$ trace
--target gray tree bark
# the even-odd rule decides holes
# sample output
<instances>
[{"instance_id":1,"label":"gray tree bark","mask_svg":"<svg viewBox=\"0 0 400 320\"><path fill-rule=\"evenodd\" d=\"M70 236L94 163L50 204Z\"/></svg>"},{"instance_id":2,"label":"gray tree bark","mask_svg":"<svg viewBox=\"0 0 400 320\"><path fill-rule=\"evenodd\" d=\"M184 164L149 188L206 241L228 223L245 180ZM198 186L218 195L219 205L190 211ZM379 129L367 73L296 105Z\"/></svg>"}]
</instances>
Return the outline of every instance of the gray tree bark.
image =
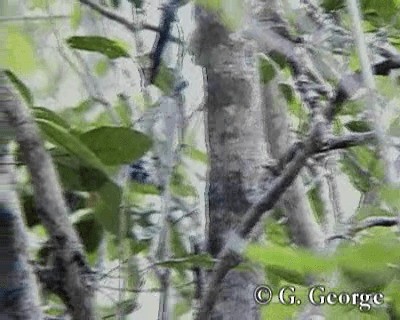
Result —
<instances>
[{"instance_id":1,"label":"gray tree bark","mask_svg":"<svg viewBox=\"0 0 400 320\"><path fill-rule=\"evenodd\" d=\"M197 29L192 43L197 65L204 67L204 77L206 84L206 95L205 99L207 146L210 160L208 175L208 193L207 250L215 257L230 240L229 245L234 246L233 230L253 201L252 190L257 190L266 174L262 166L267 160L266 144L263 135L262 115L258 97L259 95L254 66L245 64L245 55L252 51L246 39L232 39L227 29L210 13L196 8ZM259 319L258 309L253 299L253 291L261 280L255 273L232 270L225 277L214 309L208 318L214 320L234 320Z\"/></svg>"},{"instance_id":2,"label":"gray tree bark","mask_svg":"<svg viewBox=\"0 0 400 320\"><path fill-rule=\"evenodd\" d=\"M37 284L31 268L28 262L28 244L27 235L22 217L16 190L16 179L14 169L14 158L9 152L9 143L7 142L10 132L10 128L2 112L2 108L5 103L9 103L4 88L0 85L0 198L0 255L1 259L0 266L0 319L5 320L19 319L34 320L39 320L43 318L39 298Z\"/></svg>"}]
</instances>

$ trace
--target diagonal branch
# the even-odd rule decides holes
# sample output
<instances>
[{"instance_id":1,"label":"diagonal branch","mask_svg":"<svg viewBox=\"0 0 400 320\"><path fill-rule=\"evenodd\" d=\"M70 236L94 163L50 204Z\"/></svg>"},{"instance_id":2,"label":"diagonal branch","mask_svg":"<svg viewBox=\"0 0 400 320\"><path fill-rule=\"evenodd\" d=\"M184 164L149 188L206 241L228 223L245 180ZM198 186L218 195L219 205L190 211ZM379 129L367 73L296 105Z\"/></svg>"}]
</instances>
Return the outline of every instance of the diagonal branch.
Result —
<instances>
[{"instance_id":1,"label":"diagonal branch","mask_svg":"<svg viewBox=\"0 0 400 320\"><path fill-rule=\"evenodd\" d=\"M93 288L90 283L89 268L86 262L81 241L68 216L68 210L64 200L60 183L54 165L50 156L46 151L38 128L28 108L23 105L19 96L12 90L4 71L0 69L0 84L4 87L7 103L0 104L0 111L6 115L9 122L15 131L18 144L30 174L33 186L35 202L39 218L50 236L54 249L54 265L61 280L61 298L67 307L73 319L95 319L95 311L93 305Z\"/></svg>"},{"instance_id":2,"label":"diagonal branch","mask_svg":"<svg viewBox=\"0 0 400 320\"><path fill-rule=\"evenodd\" d=\"M271 210L285 191L292 183L304 165L307 159L314 154L330 150L350 147L371 141L376 138L373 133L351 134L338 138L334 138L324 143L320 143L319 139L320 125L316 124L310 133L308 138L304 143L294 144L295 148L292 148L293 156L289 162L282 160L279 162L285 163L285 167L281 174L274 179L265 195L245 213L244 219L238 229L236 239L239 243L248 237L250 233L267 211ZM196 320L207 320L208 315L212 309L217 298L219 288L224 278L229 270L237 266L242 260L239 250L231 245L223 249L218 257L219 262L216 264L197 315Z\"/></svg>"},{"instance_id":3,"label":"diagonal branch","mask_svg":"<svg viewBox=\"0 0 400 320\"><path fill-rule=\"evenodd\" d=\"M85 5L107 18L120 24L130 31L130 32L135 33L140 30L136 27L136 25L125 18L113 12L108 10L97 4L89 0L79 0L81 4ZM157 27L152 25L147 24L143 24L141 28L159 33L161 29ZM170 35L170 40L181 44L181 40L177 38Z\"/></svg>"}]
</instances>

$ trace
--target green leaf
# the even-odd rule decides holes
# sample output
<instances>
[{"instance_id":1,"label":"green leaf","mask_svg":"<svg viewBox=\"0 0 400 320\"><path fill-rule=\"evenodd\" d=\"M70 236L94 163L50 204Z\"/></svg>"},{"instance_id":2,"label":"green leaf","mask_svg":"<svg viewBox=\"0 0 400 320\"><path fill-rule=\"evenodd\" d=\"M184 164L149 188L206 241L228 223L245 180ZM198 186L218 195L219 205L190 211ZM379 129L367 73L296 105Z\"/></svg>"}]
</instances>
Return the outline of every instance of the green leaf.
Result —
<instances>
[{"instance_id":1,"label":"green leaf","mask_svg":"<svg viewBox=\"0 0 400 320\"><path fill-rule=\"evenodd\" d=\"M269 83L276 75L277 74L276 69L274 65L270 59L269 59L266 55L262 54L258 56L258 62L260 75L260 79L261 83L265 85Z\"/></svg>"},{"instance_id":2,"label":"green leaf","mask_svg":"<svg viewBox=\"0 0 400 320\"><path fill-rule=\"evenodd\" d=\"M284 247L271 244L267 246L263 246L251 244L247 247L246 256L253 261L260 263L265 266L273 266L279 268L284 268L287 270L297 272L301 274L315 273L316 274L330 271L335 267L328 258L316 256L309 252L298 248L295 250L286 246Z\"/></svg>"},{"instance_id":3,"label":"green leaf","mask_svg":"<svg viewBox=\"0 0 400 320\"><path fill-rule=\"evenodd\" d=\"M388 303L389 309L392 316L390 319L399 319L400 317L400 294L399 296L400 288L400 280L398 279L394 279L388 286L384 291L385 295L385 302Z\"/></svg>"},{"instance_id":4,"label":"green leaf","mask_svg":"<svg viewBox=\"0 0 400 320\"><path fill-rule=\"evenodd\" d=\"M40 223L40 220L37 214L37 210L35 204L33 195L29 193L25 192L22 195L22 199L21 199L23 207L23 211L25 219L25 221L28 227L31 227L36 225Z\"/></svg>"},{"instance_id":5,"label":"green leaf","mask_svg":"<svg viewBox=\"0 0 400 320\"><path fill-rule=\"evenodd\" d=\"M392 208L397 211L400 210L400 189L398 188L386 185L384 185L380 187L379 192L380 197L384 202L385 204L391 208Z\"/></svg>"},{"instance_id":6,"label":"green leaf","mask_svg":"<svg viewBox=\"0 0 400 320\"><path fill-rule=\"evenodd\" d=\"M388 267L389 263L393 265L400 262L399 242L394 233L390 232L381 233L379 238L375 237L370 237L362 244L355 246L349 246L341 248L337 251L334 258L339 266L347 270L352 270L358 272L375 272L380 271L384 272Z\"/></svg>"},{"instance_id":7,"label":"green leaf","mask_svg":"<svg viewBox=\"0 0 400 320\"><path fill-rule=\"evenodd\" d=\"M290 242L289 238L288 231L285 225L283 224L278 223L275 219L271 218L268 218L266 224L265 223L266 236L268 240L269 241L275 244L285 246L283 245L288 245Z\"/></svg>"},{"instance_id":8,"label":"green leaf","mask_svg":"<svg viewBox=\"0 0 400 320\"><path fill-rule=\"evenodd\" d=\"M350 121L345 124L345 127L351 131L356 132L366 132L371 131L371 127L366 121L358 120L352 120L354 121Z\"/></svg>"},{"instance_id":9,"label":"green leaf","mask_svg":"<svg viewBox=\"0 0 400 320\"><path fill-rule=\"evenodd\" d=\"M120 209L122 194L120 187L113 183L109 181L102 186L97 193L96 203L95 210L95 215L96 219L100 222L104 229L108 231L114 235L120 235L119 220ZM124 226L124 228L128 230L130 226ZM121 235L125 238L127 235Z\"/></svg>"},{"instance_id":10,"label":"green leaf","mask_svg":"<svg viewBox=\"0 0 400 320\"><path fill-rule=\"evenodd\" d=\"M197 191L195 187L188 182L182 166L178 166L173 173L171 179L170 184L171 192L176 195L184 197L190 197L190 196L194 197L197 195Z\"/></svg>"},{"instance_id":11,"label":"green leaf","mask_svg":"<svg viewBox=\"0 0 400 320\"><path fill-rule=\"evenodd\" d=\"M75 227L82 241L85 248L85 251L89 253L93 253L98 247L103 237L103 229L101 225L96 219L92 211L87 211L84 215L80 216L78 220L74 223L74 227Z\"/></svg>"},{"instance_id":12,"label":"green leaf","mask_svg":"<svg viewBox=\"0 0 400 320\"><path fill-rule=\"evenodd\" d=\"M318 218L320 222L323 217L324 213L324 206L319 193L319 188L316 186L312 187L307 193L307 195L314 213L317 218Z\"/></svg>"},{"instance_id":13,"label":"green leaf","mask_svg":"<svg viewBox=\"0 0 400 320\"><path fill-rule=\"evenodd\" d=\"M175 257L183 257L188 255L188 251L187 251L183 240L183 236L179 231L179 230L176 225L169 223L170 229L170 236L171 248L172 252Z\"/></svg>"},{"instance_id":14,"label":"green leaf","mask_svg":"<svg viewBox=\"0 0 400 320\"><path fill-rule=\"evenodd\" d=\"M190 312L191 311L191 307L190 303L187 302L189 301L183 300L173 304L173 319L180 319L180 317Z\"/></svg>"},{"instance_id":15,"label":"green leaf","mask_svg":"<svg viewBox=\"0 0 400 320\"><path fill-rule=\"evenodd\" d=\"M343 172L347 174L352 184L361 192L366 192L372 189L377 183L383 179L384 171L382 162L379 158L376 151L372 150L366 146L361 146L359 147L353 147L348 150L340 161L342 165Z\"/></svg>"},{"instance_id":16,"label":"green leaf","mask_svg":"<svg viewBox=\"0 0 400 320\"><path fill-rule=\"evenodd\" d=\"M206 153L192 146L185 146L184 150L184 154L196 161L198 161L204 164L207 164L208 162L208 157Z\"/></svg>"},{"instance_id":17,"label":"green leaf","mask_svg":"<svg viewBox=\"0 0 400 320\"><path fill-rule=\"evenodd\" d=\"M172 91L174 87L175 78L172 70L165 65L165 63L161 62L158 73L157 74L154 83L154 85L158 87L164 94L169 95Z\"/></svg>"},{"instance_id":18,"label":"green leaf","mask_svg":"<svg viewBox=\"0 0 400 320\"><path fill-rule=\"evenodd\" d=\"M64 128L53 122L43 119L38 118L36 120L41 130L47 138L58 146L64 149L81 160L87 165L91 167L95 168L103 172L106 172L105 168L103 164L92 151L85 146L78 138L71 134Z\"/></svg>"},{"instance_id":19,"label":"green leaf","mask_svg":"<svg viewBox=\"0 0 400 320\"><path fill-rule=\"evenodd\" d=\"M278 320L282 320L293 319L297 310L295 307L291 307L278 302L273 302L266 305L268 306L263 306L261 309L262 319L268 320L271 319Z\"/></svg>"},{"instance_id":20,"label":"green leaf","mask_svg":"<svg viewBox=\"0 0 400 320\"><path fill-rule=\"evenodd\" d=\"M88 166L77 158L68 154L66 155L60 154L60 151L56 149L52 153L54 161L57 167L57 171L60 177L64 189L72 190L87 191L93 191L97 190L105 183L109 180L108 176L102 171L92 167Z\"/></svg>"},{"instance_id":21,"label":"green leaf","mask_svg":"<svg viewBox=\"0 0 400 320\"><path fill-rule=\"evenodd\" d=\"M124 126L129 127L132 125L132 109L128 103L127 98L122 95L118 95L118 101L115 107L115 110L118 114Z\"/></svg>"},{"instance_id":22,"label":"green leaf","mask_svg":"<svg viewBox=\"0 0 400 320\"><path fill-rule=\"evenodd\" d=\"M285 99L288 103L290 103L294 102L295 98L295 93L294 89L290 84L286 83L279 83L278 86Z\"/></svg>"},{"instance_id":23,"label":"green leaf","mask_svg":"<svg viewBox=\"0 0 400 320\"><path fill-rule=\"evenodd\" d=\"M365 104L361 102L358 100L347 100L349 101L345 101L338 112L339 115L345 115L356 116L362 112L365 108Z\"/></svg>"},{"instance_id":24,"label":"green leaf","mask_svg":"<svg viewBox=\"0 0 400 320\"><path fill-rule=\"evenodd\" d=\"M78 138L104 163L108 165L112 165L129 164L143 156L151 147L152 143L151 139L141 132L125 127L117 127L106 126L97 128L84 133Z\"/></svg>"},{"instance_id":25,"label":"green leaf","mask_svg":"<svg viewBox=\"0 0 400 320\"><path fill-rule=\"evenodd\" d=\"M394 216L394 213L390 211L376 206L369 205L365 205L360 208L356 212L355 216L358 221L360 221L368 217L375 216Z\"/></svg>"},{"instance_id":26,"label":"green leaf","mask_svg":"<svg viewBox=\"0 0 400 320\"><path fill-rule=\"evenodd\" d=\"M135 181L131 181L131 186L130 188L133 192L141 194L155 195L159 195L160 194L160 190L158 189L156 185L150 184L142 184Z\"/></svg>"},{"instance_id":27,"label":"green leaf","mask_svg":"<svg viewBox=\"0 0 400 320\"><path fill-rule=\"evenodd\" d=\"M398 85L392 78L385 76L375 76L375 80L379 94L382 95L389 100L391 100L398 97L399 96Z\"/></svg>"},{"instance_id":28,"label":"green leaf","mask_svg":"<svg viewBox=\"0 0 400 320\"><path fill-rule=\"evenodd\" d=\"M358 270L356 271L349 268L343 267L342 270L342 274L344 282L346 285L346 287L351 287L358 290L360 292L382 292L385 287L389 284L395 274L395 270L388 268L383 270L371 271L362 271Z\"/></svg>"},{"instance_id":29,"label":"green leaf","mask_svg":"<svg viewBox=\"0 0 400 320\"><path fill-rule=\"evenodd\" d=\"M129 53L116 41L104 37L98 36L74 36L67 39L67 43L71 48L76 49L89 51L101 53L111 59L116 59L122 57L129 57Z\"/></svg>"},{"instance_id":30,"label":"green leaf","mask_svg":"<svg viewBox=\"0 0 400 320\"><path fill-rule=\"evenodd\" d=\"M272 266L267 266L266 268L267 276L268 278L272 274L279 277L281 279L293 284L303 285L307 285L307 281L309 280L307 276L299 272L280 267Z\"/></svg>"},{"instance_id":31,"label":"green leaf","mask_svg":"<svg viewBox=\"0 0 400 320\"><path fill-rule=\"evenodd\" d=\"M66 121L56 113L53 111L49 109L41 107L34 107L32 108L34 116L36 120L40 119L49 121L67 130L70 128L70 127L67 121Z\"/></svg>"},{"instance_id":32,"label":"green leaf","mask_svg":"<svg viewBox=\"0 0 400 320\"><path fill-rule=\"evenodd\" d=\"M13 72L9 70L4 70L5 75L9 78L10 82L13 84L27 104L29 106L33 106L34 102L34 99L32 94L30 90Z\"/></svg>"}]
</instances>

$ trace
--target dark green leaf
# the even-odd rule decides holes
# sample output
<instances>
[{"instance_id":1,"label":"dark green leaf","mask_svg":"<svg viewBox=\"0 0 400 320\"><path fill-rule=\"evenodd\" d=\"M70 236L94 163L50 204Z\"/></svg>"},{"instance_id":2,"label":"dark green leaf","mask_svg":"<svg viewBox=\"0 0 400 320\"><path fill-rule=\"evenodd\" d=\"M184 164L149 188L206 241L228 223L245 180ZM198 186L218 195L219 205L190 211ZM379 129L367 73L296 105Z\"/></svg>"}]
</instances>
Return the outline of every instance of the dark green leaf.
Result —
<instances>
[{"instance_id":1,"label":"dark green leaf","mask_svg":"<svg viewBox=\"0 0 400 320\"><path fill-rule=\"evenodd\" d=\"M98 247L103 237L103 229L101 225L95 218L93 212L88 212L79 218L74 224L75 227L82 241L85 248L86 252L93 253Z\"/></svg>"},{"instance_id":2,"label":"dark green leaf","mask_svg":"<svg viewBox=\"0 0 400 320\"><path fill-rule=\"evenodd\" d=\"M104 126L84 133L80 136L80 140L104 163L108 165L112 165L129 164L143 156L150 148L152 144L151 138L140 132L126 127L116 127Z\"/></svg>"},{"instance_id":3,"label":"dark green leaf","mask_svg":"<svg viewBox=\"0 0 400 320\"><path fill-rule=\"evenodd\" d=\"M351 131L356 132L364 132L371 131L371 126L365 121L359 120L355 120L353 121L347 122L345 125L345 127Z\"/></svg>"},{"instance_id":4,"label":"dark green leaf","mask_svg":"<svg viewBox=\"0 0 400 320\"><path fill-rule=\"evenodd\" d=\"M106 171L102 163L91 150L86 147L80 140L73 135L69 133L66 129L53 122L43 119L36 119L37 122L40 128L47 138L54 143L77 157L90 167L92 167L104 172Z\"/></svg>"},{"instance_id":5,"label":"dark green leaf","mask_svg":"<svg viewBox=\"0 0 400 320\"><path fill-rule=\"evenodd\" d=\"M70 190L89 191L93 191L97 190L105 183L109 180L108 176L102 171L92 167L88 166L77 158L70 155L61 155L58 149L52 151L54 161L57 167L57 171L60 177L60 179L64 188Z\"/></svg>"},{"instance_id":6,"label":"dark green leaf","mask_svg":"<svg viewBox=\"0 0 400 320\"><path fill-rule=\"evenodd\" d=\"M105 229L114 235L120 235L119 220L120 209L122 194L121 189L115 184L111 182L106 182L97 193L96 203L95 210L95 215L96 219L100 222ZM129 226L123 226L124 229L129 229ZM127 235L121 235L125 238Z\"/></svg>"},{"instance_id":7,"label":"dark green leaf","mask_svg":"<svg viewBox=\"0 0 400 320\"><path fill-rule=\"evenodd\" d=\"M319 192L319 188L316 185L307 192L307 195L314 213L317 218L321 221L322 217L323 219L324 212L324 208Z\"/></svg>"},{"instance_id":8,"label":"dark green leaf","mask_svg":"<svg viewBox=\"0 0 400 320\"><path fill-rule=\"evenodd\" d=\"M67 39L67 43L71 48L76 49L95 52L101 53L111 59L114 59L122 57L129 57L129 53L116 41L104 37L98 36L74 36Z\"/></svg>"},{"instance_id":9,"label":"dark green leaf","mask_svg":"<svg viewBox=\"0 0 400 320\"><path fill-rule=\"evenodd\" d=\"M266 56L265 55L261 55L258 60L260 76L260 80L263 85L268 84L276 75L276 70L273 64L270 59Z\"/></svg>"},{"instance_id":10,"label":"dark green leaf","mask_svg":"<svg viewBox=\"0 0 400 320\"><path fill-rule=\"evenodd\" d=\"M25 221L28 227L31 227L36 225L40 223L40 220L37 214L33 195L31 194L23 193L22 198L23 212L25 217Z\"/></svg>"},{"instance_id":11,"label":"dark green leaf","mask_svg":"<svg viewBox=\"0 0 400 320\"><path fill-rule=\"evenodd\" d=\"M267 266L266 268L267 272L267 276L270 277L271 273L288 282L294 284L303 285L307 285L308 277L302 273L280 267L272 266Z\"/></svg>"},{"instance_id":12,"label":"dark green leaf","mask_svg":"<svg viewBox=\"0 0 400 320\"><path fill-rule=\"evenodd\" d=\"M288 103L290 103L294 102L295 97L295 93L294 89L290 84L284 83L279 83L279 85L278 85L280 90Z\"/></svg>"},{"instance_id":13,"label":"dark green leaf","mask_svg":"<svg viewBox=\"0 0 400 320\"><path fill-rule=\"evenodd\" d=\"M33 106L34 102L33 96L31 92L27 86L11 71L9 70L5 70L4 72L9 79L10 81L15 87L21 95L22 97L28 105L29 106Z\"/></svg>"},{"instance_id":14,"label":"dark green leaf","mask_svg":"<svg viewBox=\"0 0 400 320\"><path fill-rule=\"evenodd\" d=\"M197 192L194 186L193 186L188 182L182 166L178 166L175 170L172 175L170 184L171 190L172 193L176 195L184 197L195 196L197 195Z\"/></svg>"},{"instance_id":15,"label":"dark green leaf","mask_svg":"<svg viewBox=\"0 0 400 320\"><path fill-rule=\"evenodd\" d=\"M345 1L343 0L323 0L322 5L327 11L334 11L343 8L345 5Z\"/></svg>"}]
</instances>

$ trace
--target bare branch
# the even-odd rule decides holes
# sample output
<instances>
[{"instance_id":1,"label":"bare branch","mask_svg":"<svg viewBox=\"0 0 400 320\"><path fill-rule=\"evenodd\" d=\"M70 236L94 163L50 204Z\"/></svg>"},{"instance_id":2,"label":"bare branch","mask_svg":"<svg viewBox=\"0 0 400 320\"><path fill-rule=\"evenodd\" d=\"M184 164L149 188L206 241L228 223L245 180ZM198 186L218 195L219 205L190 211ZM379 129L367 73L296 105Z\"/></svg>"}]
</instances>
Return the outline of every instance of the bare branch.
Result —
<instances>
[{"instance_id":1,"label":"bare branch","mask_svg":"<svg viewBox=\"0 0 400 320\"><path fill-rule=\"evenodd\" d=\"M373 216L364 219L350 229L353 234L367 229L369 228L381 226L379 227L388 227L395 226L398 222L398 218L396 217L389 217L383 216L381 217L377 216Z\"/></svg>"},{"instance_id":2,"label":"bare branch","mask_svg":"<svg viewBox=\"0 0 400 320\"><path fill-rule=\"evenodd\" d=\"M121 16L113 12L108 10L97 4L92 2L89 0L79 0L81 4L85 5L107 18L120 24L133 33L140 31L136 26L135 23L133 23ZM142 27L144 29L156 32L160 32L160 29L158 27L147 24L143 24ZM170 35L170 40L181 44L181 40L175 37L171 36Z\"/></svg>"},{"instance_id":3,"label":"bare branch","mask_svg":"<svg viewBox=\"0 0 400 320\"><path fill-rule=\"evenodd\" d=\"M52 19L68 19L71 17L68 15L55 15L49 16L45 15L43 15L38 16L18 16L4 17L0 17L0 23L13 22L15 22L40 21Z\"/></svg>"},{"instance_id":4,"label":"bare branch","mask_svg":"<svg viewBox=\"0 0 400 320\"><path fill-rule=\"evenodd\" d=\"M327 242L339 239L352 240L355 234L368 229L375 227L389 227L396 226L398 222L398 217L376 216L368 217L352 226L347 233L343 234L338 234L333 236L326 239Z\"/></svg>"}]
</instances>

